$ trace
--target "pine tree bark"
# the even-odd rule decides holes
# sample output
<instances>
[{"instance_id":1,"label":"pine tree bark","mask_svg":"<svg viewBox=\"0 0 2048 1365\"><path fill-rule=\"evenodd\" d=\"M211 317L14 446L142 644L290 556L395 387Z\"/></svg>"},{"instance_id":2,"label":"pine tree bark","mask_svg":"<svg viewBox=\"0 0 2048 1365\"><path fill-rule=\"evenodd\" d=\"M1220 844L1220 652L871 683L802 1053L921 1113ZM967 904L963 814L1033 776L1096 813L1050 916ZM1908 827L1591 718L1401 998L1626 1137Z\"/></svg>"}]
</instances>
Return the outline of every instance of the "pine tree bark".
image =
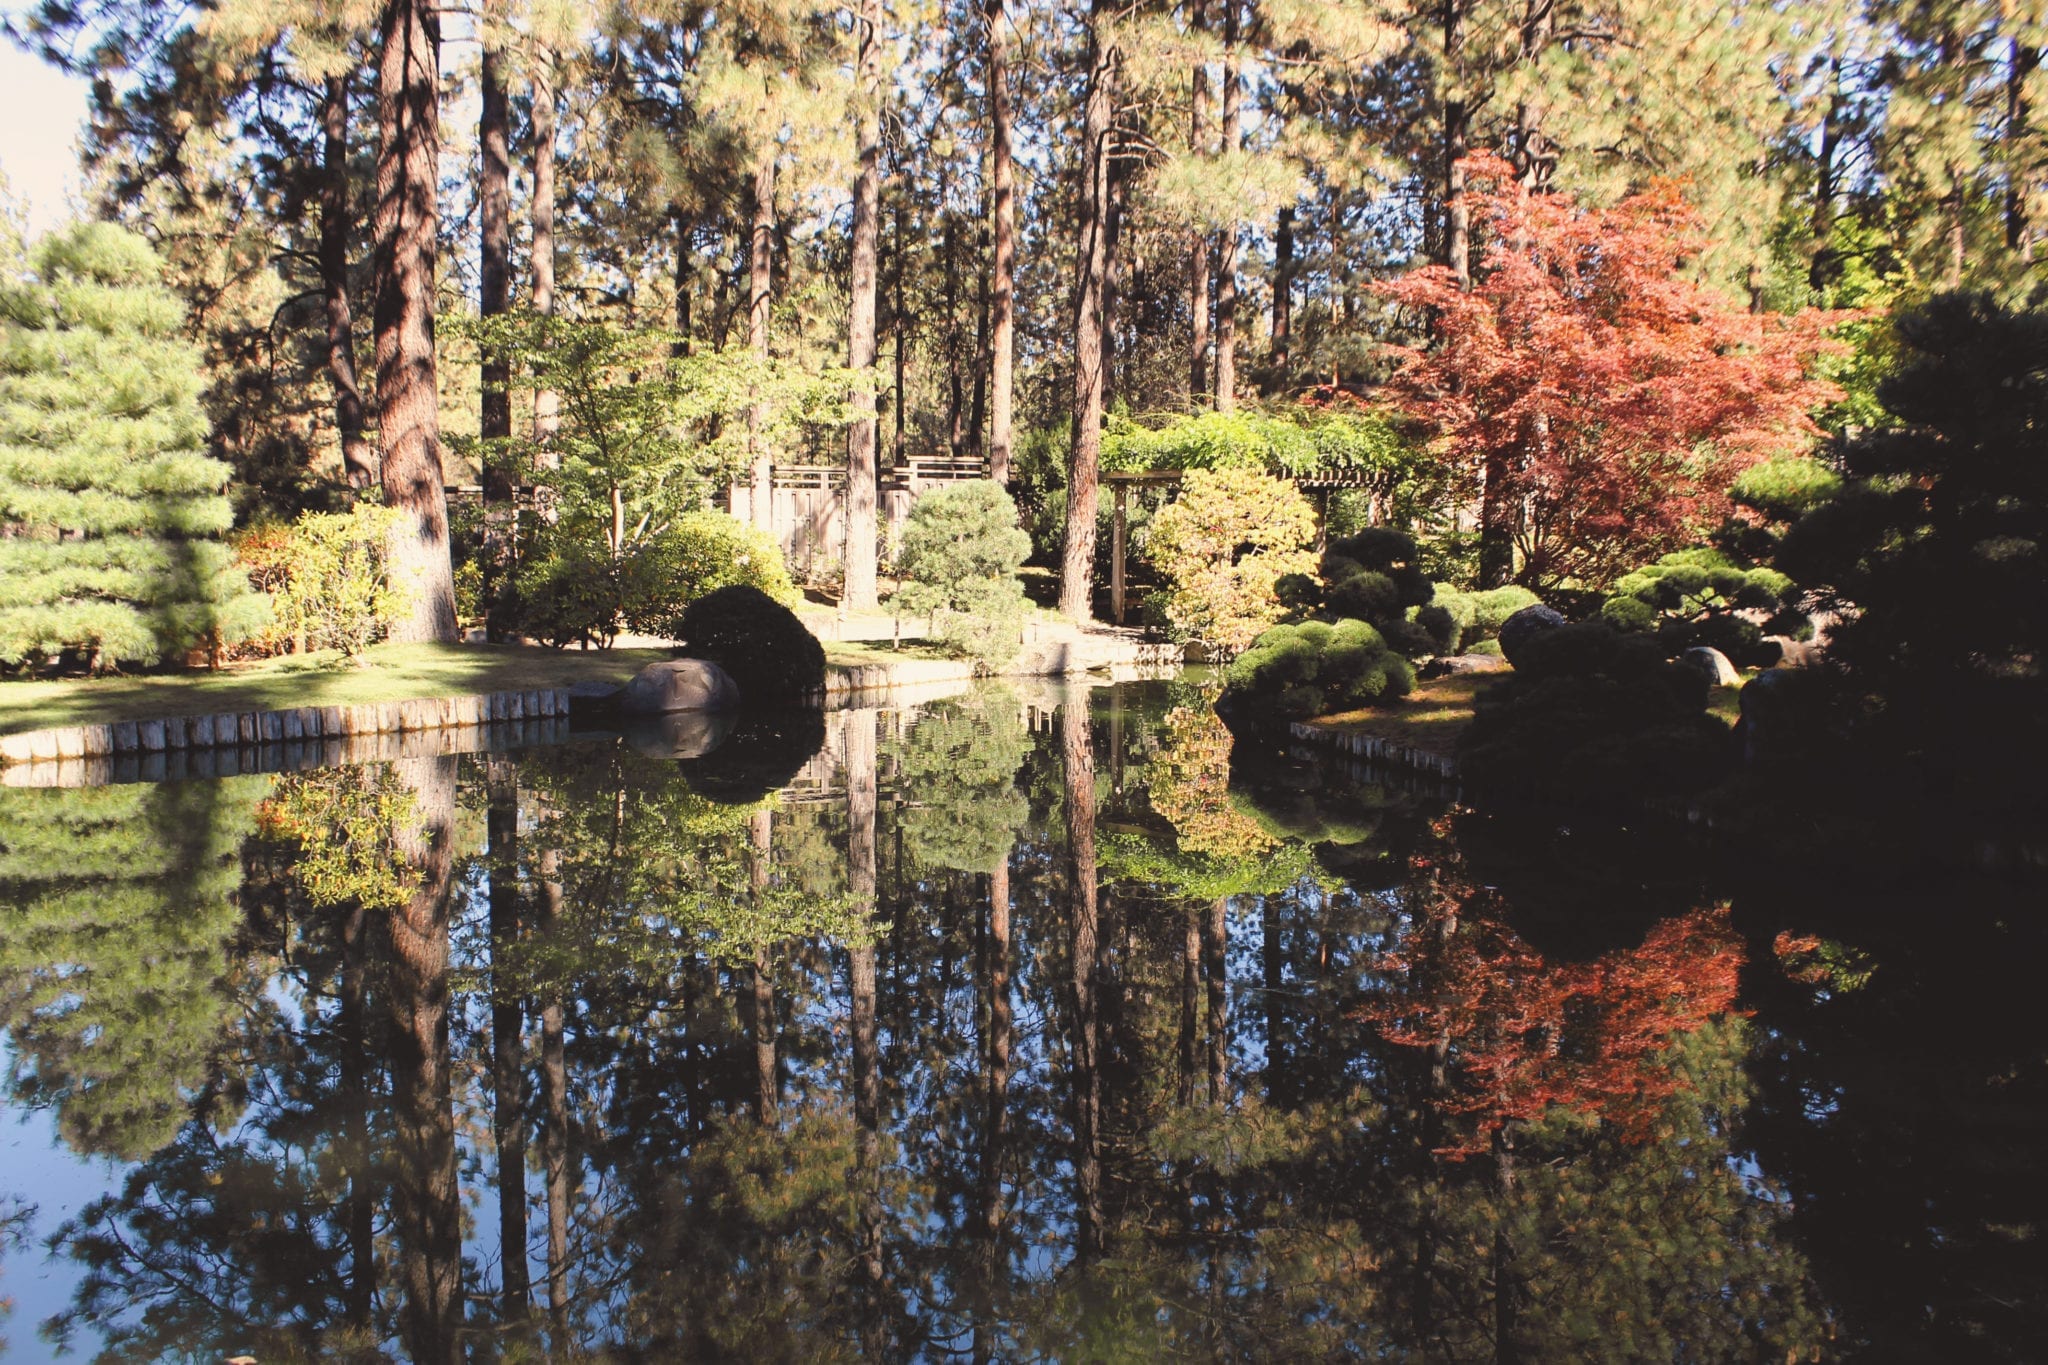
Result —
<instances>
[{"instance_id":1,"label":"pine tree bark","mask_svg":"<svg viewBox=\"0 0 2048 1365\"><path fill-rule=\"evenodd\" d=\"M993 200L993 238L990 299L991 333L989 442L989 477L999 484L1008 484L1013 453L1015 324L1015 177L1007 20L1004 0L985 0L988 96L991 128L989 157Z\"/></svg>"},{"instance_id":2,"label":"pine tree bark","mask_svg":"<svg viewBox=\"0 0 2048 1365\"><path fill-rule=\"evenodd\" d=\"M1091 57L1088 89L1084 107L1083 188L1079 226L1072 426L1059 601L1059 610L1073 621L1086 621L1091 613L1104 380L1105 291L1108 261L1107 242L1113 133L1122 53L1105 32L1113 9L1110 0L1093 0L1091 11Z\"/></svg>"},{"instance_id":3,"label":"pine tree bark","mask_svg":"<svg viewBox=\"0 0 2048 1365\"><path fill-rule=\"evenodd\" d=\"M400 1284L399 1334L408 1359L435 1365L458 1365L462 1360L461 1221L449 1021L450 911L457 760L448 757L400 762L395 770L413 796L418 825L392 833L417 885L413 895L390 916L393 1122L393 1218Z\"/></svg>"},{"instance_id":4,"label":"pine tree bark","mask_svg":"<svg viewBox=\"0 0 2048 1365\"><path fill-rule=\"evenodd\" d=\"M1189 241L1191 340L1189 372L1189 408L1196 408L1208 393L1208 353L1210 342L1210 305L1211 281L1209 244L1204 233L1196 230ZM1209 88L1207 64L1197 63L1191 71L1191 109L1189 147L1191 155L1200 156L1209 150ZM1196 33L1207 29L1207 6L1204 0L1192 0L1189 23Z\"/></svg>"},{"instance_id":5,"label":"pine tree bark","mask_svg":"<svg viewBox=\"0 0 2048 1365\"><path fill-rule=\"evenodd\" d=\"M1102 1252L1100 1019L1098 997L1101 945L1097 875L1095 769L1085 690L1070 695L1059 708L1070 921L1070 964L1073 1019L1070 1056L1074 1144L1076 1257L1085 1266Z\"/></svg>"},{"instance_id":6,"label":"pine tree bark","mask_svg":"<svg viewBox=\"0 0 2048 1365\"><path fill-rule=\"evenodd\" d=\"M535 54L532 99L532 162L533 198L530 210L532 279L529 304L536 315L551 316L555 310L556 194L556 94L553 82L552 54L542 49ZM545 388L535 393L534 437L545 462L551 458L544 453L559 426L559 395Z\"/></svg>"},{"instance_id":7,"label":"pine tree bark","mask_svg":"<svg viewBox=\"0 0 2048 1365\"><path fill-rule=\"evenodd\" d=\"M675 239L673 285L675 293L674 312L674 330L677 336L671 347L672 357L687 357L692 351L692 254L696 226L680 205L671 208Z\"/></svg>"},{"instance_id":8,"label":"pine tree bark","mask_svg":"<svg viewBox=\"0 0 2048 1365\"><path fill-rule=\"evenodd\" d=\"M511 211L509 133L509 97L501 35L495 31L496 20L487 7L478 20L482 48L480 66L479 315L486 320L509 312L511 287ZM510 568L515 517L516 484L506 450L512 431L510 368L500 351L488 347L482 357L479 437L482 452L481 487L484 518L483 572L487 638L503 639L501 621L490 609L499 579Z\"/></svg>"},{"instance_id":9,"label":"pine tree bark","mask_svg":"<svg viewBox=\"0 0 2048 1365\"><path fill-rule=\"evenodd\" d=\"M2030 108L2025 88L2027 80L2040 63L2041 51L2014 38L2008 60L2006 117L2003 139L2005 151L2007 186L2004 219L2006 247L2027 264L2033 261L2033 244L2027 210L2028 184L2025 143L2030 133Z\"/></svg>"},{"instance_id":10,"label":"pine tree bark","mask_svg":"<svg viewBox=\"0 0 2048 1365\"><path fill-rule=\"evenodd\" d=\"M749 346L764 361L769 357L769 329L773 287L772 257L775 231L776 142L764 134L754 171L749 256ZM764 408L757 404L749 412L750 448L750 522L758 529L773 533L772 458L763 429L768 418Z\"/></svg>"},{"instance_id":11,"label":"pine tree bark","mask_svg":"<svg viewBox=\"0 0 2048 1365\"><path fill-rule=\"evenodd\" d=\"M1809 285L1818 291L1831 283L1836 272L1836 262L1832 242L1835 202L1839 192L1839 156L1845 100L1842 84L1841 58L1837 56L1830 61L1830 94L1816 155L1815 183L1811 219L1812 246L1809 270Z\"/></svg>"},{"instance_id":12,"label":"pine tree bark","mask_svg":"<svg viewBox=\"0 0 2048 1365\"><path fill-rule=\"evenodd\" d=\"M377 161L375 338L381 478L387 503L404 514L391 543L394 577L412 592L413 609L390 632L392 640L454 643L457 632L439 428L435 338L440 34L438 12L427 0L390 0L381 19L378 114L381 141Z\"/></svg>"},{"instance_id":13,"label":"pine tree bark","mask_svg":"<svg viewBox=\"0 0 2048 1365\"><path fill-rule=\"evenodd\" d=\"M530 1280L527 1263L526 1088L523 1046L524 1007L510 960L521 933L521 889L519 877L517 769L509 759L495 755L486 761L491 961L490 987L493 1088L492 1123L497 1164L502 1314L508 1323L523 1323L530 1309Z\"/></svg>"},{"instance_id":14,"label":"pine tree bark","mask_svg":"<svg viewBox=\"0 0 2048 1365\"><path fill-rule=\"evenodd\" d=\"M1284 367L1288 363L1291 338L1295 209L1289 205L1278 210L1275 237L1272 330L1272 357L1276 366Z\"/></svg>"},{"instance_id":15,"label":"pine tree bark","mask_svg":"<svg viewBox=\"0 0 2048 1365\"><path fill-rule=\"evenodd\" d=\"M352 488L361 489L375 485L379 472L364 430L364 403L355 362L352 313L348 273L350 182L348 159L348 77L338 74L325 79L320 112L323 136L319 253L326 331L326 362L333 393L344 477Z\"/></svg>"},{"instance_id":16,"label":"pine tree bark","mask_svg":"<svg viewBox=\"0 0 2048 1365\"><path fill-rule=\"evenodd\" d=\"M1462 291L1471 289L1470 248L1470 210L1467 198L1465 158L1469 155L1469 109L1463 98L1445 99L1443 111L1444 211L1443 264L1451 271ZM1465 48L1465 0L1443 0L1443 46L1445 78L1455 84L1462 79L1462 64Z\"/></svg>"},{"instance_id":17,"label":"pine tree bark","mask_svg":"<svg viewBox=\"0 0 2048 1365\"><path fill-rule=\"evenodd\" d=\"M1234 412L1236 393L1236 315L1238 299L1238 269L1241 230L1235 220L1220 233L1216 279L1215 356L1213 402L1216 412ZM1220 84L1221 148L1226 155L1238 151L1241 140L1241 78L1234 59L1239 30L1238 0L1224 0L1223 27L1225 58Z\"/></svg>"},{"instance_id":18,"label":"pine tree bark","mask_svg":"<svg viewBox=\"0 0 2048 1365\"><path fill-rule=\"evenodd\" d=\"M876 585L876 511L878 431L876 385L878 263L880 226L880 0L860 0L856 64L858 170L853 199L849 317L849 363L855 375L849 403L854 417L848 429L842 604L852 611L874 610L878 604Z\"/></svg>"}]
</instances>

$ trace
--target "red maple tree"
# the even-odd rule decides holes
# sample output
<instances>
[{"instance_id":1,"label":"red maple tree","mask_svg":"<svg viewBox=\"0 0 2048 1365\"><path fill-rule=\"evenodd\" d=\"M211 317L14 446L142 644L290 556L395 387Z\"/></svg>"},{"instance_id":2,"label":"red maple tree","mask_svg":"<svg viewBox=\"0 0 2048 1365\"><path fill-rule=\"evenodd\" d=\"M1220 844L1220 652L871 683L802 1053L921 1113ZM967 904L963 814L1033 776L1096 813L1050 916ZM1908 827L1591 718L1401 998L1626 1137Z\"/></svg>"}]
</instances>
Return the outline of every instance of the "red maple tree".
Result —
<instances>
[{"instance_id":1,"label":"red maple tree","mask_svg":"<svg viewBox=\"0 0 2048 1365\"><path fill-rule=\"evenodd\" d=\"M1520 186L1508 164L1491 157L1470 160L1472 213L1486 243L1469 293L1445 267L1427 267L1376 286L1383 294L1433 318L1433 345L1409 350L1389 387L1394 402L1427 427L1482 493L1482 524L1520 552L1519 582L1540 587L1569 580L1597 587L1643 562L1698 540L1730 510L1725 494L1737 474L1760 459L1802 448L1816 434L1809 413L1839 391L1810 372L1813 357L1834 345L1825 334L1850 316L1810 309L1794 315L1747 311L1698 281L1689 268L1704 246L1699 219L1675 182L1658 182L1606 209L1583 207L1561 194L1533 194Z\"/></svg>"},{"instance_id":2,"label":"red maple tree","mask_svg":"<svg viewBox=\"0 0 2048 1365\"><path fill-rule=\"evenodd\" d=\"M1457 1159L1487 1150L1493 1134L1511 1122L1535 1120L1557 1105L1609 1122L1634 1141L1647 1136L1664 1102L1684 1083L1665 1051L1673 1040L1733 1008L1744 954L1724 908L1703 909L1661 922L1637 946L1582 963L1551 963L1508 928L1494 893L1468 885L1453 862L1418 861L1407 904L1413 918L1400 946L1374 963L1389 985L1358 1013L1392 1044L1432 1050L1443 1063L1444 1087L1429 1100L1450 1120L1441 1153Z\"/></svg>"}]
</instances>

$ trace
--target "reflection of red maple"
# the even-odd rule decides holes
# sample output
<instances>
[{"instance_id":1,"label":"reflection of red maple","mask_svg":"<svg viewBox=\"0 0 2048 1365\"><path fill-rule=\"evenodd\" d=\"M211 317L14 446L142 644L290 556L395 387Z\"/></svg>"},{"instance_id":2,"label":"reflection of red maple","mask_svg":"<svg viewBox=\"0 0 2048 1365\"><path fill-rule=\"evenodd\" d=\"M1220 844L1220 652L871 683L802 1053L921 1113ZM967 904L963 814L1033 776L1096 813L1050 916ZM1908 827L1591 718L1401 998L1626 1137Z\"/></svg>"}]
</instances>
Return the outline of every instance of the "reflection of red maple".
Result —
<instances>
[{"instance_id":1,"label":"reflection of red maple","mask_svg":"<svg viewBox=\"0 0 2048 1365\"><path fill-rule=\"evenodd\" d=\"M1763 456L1801 450L1814 435L1808 411L1835 391L1807 374L1807 362L1827 345L1821 334L1847 316L1808 310L1796 315L1750 312L1696 282L1688 264L1706 245L1699 218L1672 182L1660 182L1605 209L1580 208L1568 196L1529 194L1497 158L1473 159L1472 215L1488 246L1469 291L1442 267L1420 268L1376 288L1435 321L1436 346L1412 353L1388 388L1398 405L1422 421L1485 487L1489 509L1527 508L1514 529L1531 584L1576 578L1595 583L1693 539L1731 510L1724 493L1741 468Z\"/></svg>"},{"instance_id":2,"label":"reflection of red maple","mask_svg":"<svg viewBox=\"0 0 2048 1365\"><path fill-rule=\"evenodd\" d=\"M1724 908L1697 911L1658 924L1637 948L1608 954L1592 962L1551 965L1502 923L1496 896L1462 885L1448 868L1418 861L1427 891L1411 899L1415 917L1400 949L1383 955L1376 966L1391 980L1389 989L1359 1013L1394 1044L1439 1050L1445 1064L1445 1088L1435 1101L1444 1113L1471 1120L1441 1151L1458 1158L1485 1150L1492 1134L1513 1120L1533 1120L1558 1105L1613 1123L1630 1139L1644 1138L1663 1101L1678 1090L1682 1079L1663 1057L1668 1043L1731 1008L1744 955Z\"/></svg>"}]
</instances>

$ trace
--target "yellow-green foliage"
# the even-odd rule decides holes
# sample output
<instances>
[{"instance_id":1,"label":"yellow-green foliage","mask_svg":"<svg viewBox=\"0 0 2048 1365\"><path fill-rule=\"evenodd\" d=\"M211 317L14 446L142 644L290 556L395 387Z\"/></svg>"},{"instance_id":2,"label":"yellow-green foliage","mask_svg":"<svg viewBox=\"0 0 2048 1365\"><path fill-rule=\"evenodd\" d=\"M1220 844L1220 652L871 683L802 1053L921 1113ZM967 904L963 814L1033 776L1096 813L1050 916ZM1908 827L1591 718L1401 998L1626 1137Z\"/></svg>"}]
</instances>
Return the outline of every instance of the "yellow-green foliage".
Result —
<instances>
[{"instance_id":1,"label":"yellow-green foliage","mask_svg":"<svg viewBox=\"0 0 2048 1365\"><path fill-rule=\"evenodd\" d=\"M722 510L706 509L684 514L668 529L632 552L621 569L621 598L626 625L637 632L673 638L679 633L682 612L689 604L721 588L737 585L752 586L785 606L795 606L800 596L789 574L781 548L770 534L741 522Z\"/></svg>"},{"instance_id":2,"label":"yellow-green foliage","mask_svg":"<svg viewBox=\"0 0 2048 1365\"><path fill-rule=\"evenodd\" d=\"M1183 482L1178 498L1154 518L1145 554L1167 583L1165 614L1178 634L1233 655L1244 649L1284 614L1275 586L1282 576L1309 573L1314 566L1315 517L1309 502L1289 482L1248 469L1192 470Z\"/></svg>"},{"instance_id":3,"label":"yellow-green foliage","mask_svg":"<svg viewBox=\"0 0 2048 1365\"><path fill-rule=\"evenodd\" d=\"M403 513L370 503L361 503L347 513L303 515L291 528L288 559L283 582L273 597L278 628L303 638L309 649L336 648L351 661L386 635L391 625L410 609L411 593L391 577L389 562L390 536Z\"/></svg>"}]
</instances>

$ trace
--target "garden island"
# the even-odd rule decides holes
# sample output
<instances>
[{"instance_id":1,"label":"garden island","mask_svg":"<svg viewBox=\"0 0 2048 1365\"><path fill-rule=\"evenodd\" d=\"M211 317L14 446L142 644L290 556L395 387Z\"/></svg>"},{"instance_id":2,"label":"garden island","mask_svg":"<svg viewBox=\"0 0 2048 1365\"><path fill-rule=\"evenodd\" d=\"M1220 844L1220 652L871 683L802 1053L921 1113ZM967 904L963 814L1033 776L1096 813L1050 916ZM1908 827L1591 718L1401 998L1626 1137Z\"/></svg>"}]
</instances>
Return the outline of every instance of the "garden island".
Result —
<instances>
[{"instance_id":1,"label":"garden island","mask_svg":"<svg viewBox=\"0 0 2048 1365\"><path fill-rule=\"evenodd\" d=\"M2048 1357L2048 1034L2040 778L2048 753L2048 126L2048 12L1979 0L1366 0L482 1L14 0L1 8L0 461L0 1360L336 1361L2024 1361ZM76 159L67 203L35 177Z\"/></svg>"}]
</instances>

